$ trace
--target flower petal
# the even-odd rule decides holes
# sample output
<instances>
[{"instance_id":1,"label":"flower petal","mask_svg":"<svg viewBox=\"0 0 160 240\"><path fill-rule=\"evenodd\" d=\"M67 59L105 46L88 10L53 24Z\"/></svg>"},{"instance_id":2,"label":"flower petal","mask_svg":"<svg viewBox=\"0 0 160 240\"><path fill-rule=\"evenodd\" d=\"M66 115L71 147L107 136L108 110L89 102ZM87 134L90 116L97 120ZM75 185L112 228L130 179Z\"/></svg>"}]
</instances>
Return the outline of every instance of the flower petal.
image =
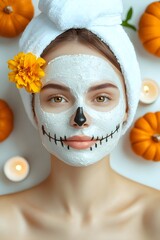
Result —
<instances>
[{"instance_id":1,"label":"flower petal","mask_svg":"<svg viewBox=\"0 0 160 240\"><path fill-rule=\"evenodd\" d=\"M42 87L42 83L40 79L43 77L44 77L45 74L42 68L41 67L47 62L42 58L37 58L34 54L30 53L25 53L21 52L15 56L14 59L8 61L8 68L13 71L11 72L9 72L8 76L10 81L16 83L17 88L21 88L24 87L27 91L31 93L35 93L40 91Z\"/></svg>"}]
</instances>

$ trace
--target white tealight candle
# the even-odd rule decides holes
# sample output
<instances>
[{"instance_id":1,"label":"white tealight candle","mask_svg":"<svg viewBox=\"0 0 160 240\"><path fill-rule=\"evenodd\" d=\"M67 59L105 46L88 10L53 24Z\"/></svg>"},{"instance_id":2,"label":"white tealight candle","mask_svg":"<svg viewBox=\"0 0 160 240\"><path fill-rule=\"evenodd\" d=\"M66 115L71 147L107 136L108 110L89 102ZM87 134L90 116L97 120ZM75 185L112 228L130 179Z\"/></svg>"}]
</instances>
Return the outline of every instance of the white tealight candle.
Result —
<instances>
[{"instance_id":1,"label":"white tealight candle","mask_svg":"<svg viewBox=\"0 0 160 240\"><path fill-rule=\"evenodd\" d=\"M25 158L18 156L11 158L8 160L6 162L4 166L4 173L6 177L10 180L14 182L18 182L23 180L28 176L29 172L29 166L28 162Z\"/></svg>"},{"instance_id":2,"label":"white tealight candle","mask_svg":"<svg viewBox=\"0 0 160 240\"><path fill-rule=\"evenodd\" d=\"M156 101L159 96L159 88L158 84L153 80L148 79L144 80L142 82L140 97L140 102L147 104L150 104Z\"/></svg>"}]
</instances>

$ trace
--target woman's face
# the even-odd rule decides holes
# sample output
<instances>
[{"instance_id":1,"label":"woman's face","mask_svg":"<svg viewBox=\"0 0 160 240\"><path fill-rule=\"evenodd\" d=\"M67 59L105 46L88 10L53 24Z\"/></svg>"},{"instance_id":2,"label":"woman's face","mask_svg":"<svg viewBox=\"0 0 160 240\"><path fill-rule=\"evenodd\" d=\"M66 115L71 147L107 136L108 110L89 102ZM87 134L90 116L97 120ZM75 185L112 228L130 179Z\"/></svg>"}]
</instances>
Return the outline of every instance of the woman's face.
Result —
<instances>
[{"instance_id":1,"label":"woman's face","mask_svg":"<svg viewBox=\"0 0 160 240\"><path fill-rule=\"evenodd\" d=\"M123 123L126 119L126 105L123 78L121 74L105 57L95 50L75 41L62 44L45 56L48 63L44 70L46 74L43 80L43 87L40 93L35 96L35 110L39 131L44 145L48 151L59 159L72 166L86 166L94 163L109 155L117 143L121 135L121 131Z\"/></svg>"}]
</instances>

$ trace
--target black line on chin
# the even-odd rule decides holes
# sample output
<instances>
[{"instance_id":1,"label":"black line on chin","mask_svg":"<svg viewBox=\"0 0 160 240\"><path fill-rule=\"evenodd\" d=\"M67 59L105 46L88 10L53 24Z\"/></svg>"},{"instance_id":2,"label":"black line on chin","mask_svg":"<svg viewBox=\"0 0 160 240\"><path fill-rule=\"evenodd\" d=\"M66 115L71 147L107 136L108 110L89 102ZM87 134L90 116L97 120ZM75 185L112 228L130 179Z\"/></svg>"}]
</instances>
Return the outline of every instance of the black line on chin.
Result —
<instances>
[{"instance_id":1,"label":"black line on chin","mask_svg":"<svg viewBox=\"0 0 160 240\"><path fill-rule=\"evenodd\" d=\"M49 132L49 141L51 142L52 137L51 136Z\"/></svg>"},{"instance_id":2,"label":"black line on chin","mask_svg":"<svg viewBox=\"0 0 160 240\"><path fill-rule=\"evenodd\" d=\"M63 148L64 146L62 137L60 137L60 141Z\"/></svg>"},{"instance_id":3,"label":"black line on chin","mask_svg":"<svg viewBox=\"0 0 160 240\"><path fill-rule=\"evenodd\" d=\"M42 132L44 136L45 134L45 132L44 125L42 125Z\"/></svg>"},{"instance_id":4,"label":"black line on chin","mask_svg":"<svg viewBox=\"0 0 160 240\"><path fill-rule=\"evenodd\" d=\"M56 134L54 134L54 141L57 146Z\"/></svg>"}]
</instances>

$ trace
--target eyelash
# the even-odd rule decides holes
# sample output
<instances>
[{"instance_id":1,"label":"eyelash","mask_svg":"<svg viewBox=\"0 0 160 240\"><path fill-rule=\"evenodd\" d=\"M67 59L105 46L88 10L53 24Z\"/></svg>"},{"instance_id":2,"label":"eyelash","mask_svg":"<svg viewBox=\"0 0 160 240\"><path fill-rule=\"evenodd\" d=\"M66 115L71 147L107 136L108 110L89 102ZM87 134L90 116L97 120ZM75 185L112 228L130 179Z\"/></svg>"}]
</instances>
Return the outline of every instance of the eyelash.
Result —
<instances>
[{"instance_id":1,"label":"eyelash","mask_svg":"<svg viewBox=\"0 0 160 240\"><path fill-rule=\"evenodd\" d=\"M52 96L48 98L48 102L57 103L63 103L65 102L61 102L51 101L56 98L60 98L66 102L69 102L65 99L67 98L63 98L65 97L61 95L54 95L56 96Z\"/></svg>"},{"instance_id":2,"label":"eyelash","mask_svg":"<svg viewBox=\"0 0 160 240\"><path fill-rule=\"evenodd\" d=\"M112 100L112 98L108 96L101 94L102 95L98 95L94 98L94 102L95 101L98 103L105 103ZM99 99L101 97L107 99L107 101L104 101L100 102L96 101L98 97Z\"/></svg>"}]
</instances>

